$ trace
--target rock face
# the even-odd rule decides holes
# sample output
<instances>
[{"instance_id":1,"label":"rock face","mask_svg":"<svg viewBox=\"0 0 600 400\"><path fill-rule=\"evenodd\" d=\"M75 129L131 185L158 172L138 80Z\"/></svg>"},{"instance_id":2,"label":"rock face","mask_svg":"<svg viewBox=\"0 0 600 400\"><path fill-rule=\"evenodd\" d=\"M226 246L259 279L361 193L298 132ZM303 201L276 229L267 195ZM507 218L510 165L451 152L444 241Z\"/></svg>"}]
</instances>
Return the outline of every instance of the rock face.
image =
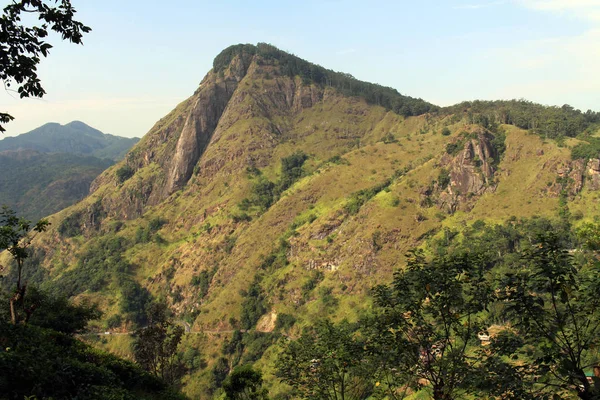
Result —
<instances>
[{"instance_id":1,"label":"rock face","mask_svg":"<svg viewBox=\"0 0 600 400\"><path fill-rule=\"evenodd\" d=\"M555 196L559 196L562 191L565 190L569 198L573 198L582 191L585 185L591 190L600 190L600 159L595 158L587 161L580 159L560 164L556 169L557 179L548 189L548 194Z\"/></svg>"},{"instance_id":2,"label":"rock face","mask_svg":"<svg viewBox=\"0 0 600 400\"><path fill-rule=\"evenodd\" d=\"M600 190L600 159L590 159L587 164L586 168L587 180L590 190Z\"/></svg>"},{"instance_id":3,"label":"rock face","mask_svg":"<svg viewBox=\"0 0 600 400\"><path fill-rule=\"evenodd\" d=\"M439 207L449 213L453 213L462 207L468 209L470 200L475 196L479 196L486 192L496 190L493 181L495 171L494 164L499 157L492 143L494 136L488 132L479 131L474 133L477 137L467 139L462 150L454 157L448 154L443 155L440 164L449 171L450 182L446 188L438 188L441 192L437 202Z\"/></svg>"},{"instance_id":4,"label":"rock face","mask_svg":"<svg viewBox=\"0 0 600 400\"><path fill-rule=\"evenodd\" d=\"M282 140L290 129L285 121L290 117L325 100L332 90L284 75L257 55L249 57L239 55L232 58L228 65L218 72L209 71L194 94L156 124L151 130L126 157L124 167L133 171L131 177L122 182L116 176L114 170L101 175L91 185L90 192L99 197L107 217L118 219L133 219L142 215L147 207L157 205L174 193L186 187L193 176L206 183L219 173L227 175L251 165L260 167L270 164L270 152L266 150L275 146ZM107 194L97 191L107 185L116 189ZM254 121L251 125L239 121ZM258 89L259 81L263 87Z\"/></svg>"},{"instance_id":5,"label":"rock face","mask_svg":"<svg viewBox=\"0 0 600 400\"><path fill-rule=\"evenodd\" d=\"M210 74L203 82L194 97L192 110L188 113L176 146L176 150L169 169L167 181L164 190L164 197L183 187L192 175L194 167L206 148L233 93L246 73L247 69L242 63L240 58L233 61L225 78L221 80Z\"/></svg>"}]
</instances>

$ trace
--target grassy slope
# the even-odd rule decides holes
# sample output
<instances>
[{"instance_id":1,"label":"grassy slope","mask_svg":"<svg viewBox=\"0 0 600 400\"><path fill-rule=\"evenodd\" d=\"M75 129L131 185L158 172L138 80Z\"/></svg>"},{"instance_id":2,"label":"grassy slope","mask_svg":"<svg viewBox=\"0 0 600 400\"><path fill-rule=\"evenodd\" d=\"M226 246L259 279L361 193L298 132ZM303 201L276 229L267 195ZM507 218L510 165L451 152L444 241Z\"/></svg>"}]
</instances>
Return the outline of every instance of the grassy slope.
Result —
<instances>
[{"instance_id":1,"label":"grassy slope","mask_svg":"<svg viewBox=\"0 0 600 400\"><path fill-rule=\"evenodd\" d=\"M439 134L450 119L419 117L404 118L358 99L345 98L328 89L325 101L296 113L279 108L261 94L273 91L288 78L277 77L266 67L259 69L253 66L240 85L237 101L222 118L222 128L218 128L219 140L212 143L200 162L199 173L191 179L187 187L157 205L147 208L143 217L124 221L118 235L128 238L131 244L124 257L134 266L134 278L156 295L171 299L172 290L180 285L184 300L172 306L184 318L199 308L201 312L193 323L196 330L225 331L194 342L193 346L201 346L209 365L217 358L220 342L229 336L231 317L239 319L242 291L248 288L263 257L272 251L293 222L315 215L316 219L297 228L297 235L290 239L289 265L266 275L262 282L272 310L297 316L298 322L291 334L320 317L351 318L368 305L367 290L376 283L388 281L394 269L402 266L406 250L421 243L420 238L442 227L458 227L479 219L500 221L511 216L556 215L559 199L546 195L545 188L556 178L556 166L569 158L569 150L512 127L507 127L507 149L497 175L498 188L475 201L472 211L445 217L437 207L424 208L419 205L419 190L437 178L440 168L438 163L449 140L467 127L461 123L450 125L453 137L446 137ZM308 174L286 191L268 211L249 222L233 222L231 215L239 212L237 204L248 195L252 182L245 171L249 155L271 181L277 178L281 158L300 149L311 156L304 167ZM108 170L100 181L105 183L94 194L79 204L52 217L55 229L63 218L77 210L84 210L104 195L116 202L162 172L152 164L137 171L135 176L116 189L111 179L119 165ZM53 230L37 243L53 256L44 264L51 270L62 262L73 268L79 253L83 254L99 235L63 239ZM351 193L374 186L393 176L394 171L408 166L411 171L366 203L356 215L348 216L342 211ZM183 102L173 113L161 120L133 151L141 152L148 148L165 155L174 148L173 140L158 144L155 139L162 128L176 122L178 116L189 108L189 102ZM165 241L134 244L136 231L158 215L168 222L157 232ZM206 299L197 299L197 289L190 285L193 274L216 267L217 271ZM109 286L101 292L81 295L102 302L107 318L118 311L119 294ZM570 204L573 210L583 210L586 219L599 212L590 207L599 195L585 190ZM186 391L192 397L199 397L207 381L207 369L186 380ZM323 270L324 278L310 293L303 293L302 286L310 277L315 266ZM107 338L106 347L124 355L129 345L125 338ZM276 350L270 349L259 364L272 384L272 361ZM319 293L323 287L329 287L339 305L327 308ZM210 160L227 160L222 169L209 174ZM227 237L236 237L231 253L224 251L224 243ZM109 232L115 218L109 217L102 222L102 232ZM271 129L269 120L284 128L278 137ZM337 164L326 161L340 154L348 163ZM398 142L386 144L380 140L390 132ZM379 250L372 243L377 231L382 239ZM169 278L168 272L172 267L176 273ZM426 218L417 222L416 214Z\"/></svg>"}]
</instances>

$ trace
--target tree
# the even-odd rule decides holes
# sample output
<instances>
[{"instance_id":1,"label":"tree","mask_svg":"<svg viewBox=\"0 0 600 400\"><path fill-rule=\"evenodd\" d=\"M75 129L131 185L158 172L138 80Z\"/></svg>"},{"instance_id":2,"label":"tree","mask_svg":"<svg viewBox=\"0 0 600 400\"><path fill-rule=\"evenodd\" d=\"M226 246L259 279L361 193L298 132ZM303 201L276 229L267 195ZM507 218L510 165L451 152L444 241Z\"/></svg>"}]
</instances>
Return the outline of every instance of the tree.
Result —
<instances>
[{"instance_id":1,"label":"tree","mask_svg":"<svg viewBox=\"0 0 600 400\"><path fill-rule=\"evenodd\" d=\"M92 29L73 19L76 11L71 4L70 0L14 0L4 8L0 20L0 79L4 82L5 89L10 90L15 83L20 98L31 97L42 97L45 93L37 74L37 67L43 57L47 57L52 46L46 40L50 30L59 33L63 39L76 44L82 44L83 34L91 31ZM21 19L22 14L37 15L39 23L32 26L26 26ZM5 131L2 125L14 119L10 114L0 112L0 133Z\"/></svg>"},{"instance_id":2,"label":"tree","mask_svg":"<svg viewBox=\"0 0 600 400\"><path fill-rule=\"evenodd\" d=\"M261 372L254 369L248 364L242 366L236 367L223 383L223 388L225 392L227 400L265 400L268 398L266 389L262 388L263 381Z\"/></svg>"},{"instance_id":3,"label":"tree","mask_svg":"<svg viewBox=\"0 0 600 400\"><path fill-rule=\"evenodd\" d=\"M136 339L133 346L135 361L146 370L170 384L174 384L182 375L184 371L184 366L178 357L177 350L184 333L184 328L178 325L174 325L168 318L167 313L167 306L162 303L152 303L148 310L148 326L136 331Z\"/></svg>"},{"instance_id":4,"label":"tree","mask_svg":"<svg viewBox=\"0 0 600 400\"><path fill-rule=\"evenodd\" d=\"M302 398L332 400L356 400L368 398L373 389L371 369L365 357L364 344L361 338L356 334L356 327L346 322L336 325L329 321L320 321L313 327L306 329L299 339L288 343L276 363L276 374L280 380L296 389L300 394Z\"/></svg>"},{"instance_id":5,"label":"tree","mask_svg":"<svg viewBox=\"0 0 600 400\"><path fill-rule=\"evenodd\" d=\"M83 332L86 329L88 321L100 318L101 313L96 305L84 301L77 304L73 304L65 297L55 297L33 286L29 286L27 291L27 295L22 302L22 309L27 310L36 310L27 316L27 323L33 325L69 335ZM1 320L11 320L9 305L9 301L5 301L4 294L2 297L2 306L0 306Z\"/></svg>"},{"instance_id":6,"label":"tree","mask_svg":"<svg viewBox=\"0 0 600 400\"><path fill-rule=\"evenodd\" d=\"M400 399L408 386L418 390L423 386L431 388L434 400L453 400L460 390L469 390L470 377L474 374L480 359L468 353L469 344L477 341L477 334L485 329L483 313L490 298L490 290L485 278L484 264L476 256L466 253L435 258L430 261L426 260L422 251L411 251L406 269L395 273L391 286L381 285L374 288L376 313L372 320L369 337L370 354L378 365L391 397Z\"/></svg>"},{"instance_id":7,"label":"tree","mask_svg":"<svg viewBox=\"0 0 600 400\"><path fill-rule=\"evenodd\" d=\"M553 394L570 392L585 400L599 399L600 395L600 382L595 377L591 384L585 374L586 369L597 366L600 362L600 358L595 350L600 344L600 319L598 315L600 304L600 275L597 262L577 265L556 234L550 233L540 237L539 243L526 250L523 256L521 264L517 270L506 274L498 291L498 297L505 305L505 311L524 340L524 347L520 347L513 352L514 359L518 357L522 363L534 372L530 375L535 378L531 383L536 389L539 398L552 398ZM529 346L534 348L533 358L520 356Z\"/></svg>"},{"instance_id":8,"label":"tree","mask_svg":"<svg viewBox=\"0 0 600 400\"><path fill-rule=\"evenodd\" d=\"M30 221L17 217L14 211L4 206L0 212L0 251L7 250L16 263L17 269L17 279L15 291L9 301L11 320L12 324L16 324L20 322L27 322L37 306L35 302L25 309L24 304L24 300L26 292L26 285L22 281L22 273L25 259L29 256L28 249L33 237L32 232L35 234L46 230L49 224L47 220L40 220L34 226Z\"/></svg>"}]
</instances>

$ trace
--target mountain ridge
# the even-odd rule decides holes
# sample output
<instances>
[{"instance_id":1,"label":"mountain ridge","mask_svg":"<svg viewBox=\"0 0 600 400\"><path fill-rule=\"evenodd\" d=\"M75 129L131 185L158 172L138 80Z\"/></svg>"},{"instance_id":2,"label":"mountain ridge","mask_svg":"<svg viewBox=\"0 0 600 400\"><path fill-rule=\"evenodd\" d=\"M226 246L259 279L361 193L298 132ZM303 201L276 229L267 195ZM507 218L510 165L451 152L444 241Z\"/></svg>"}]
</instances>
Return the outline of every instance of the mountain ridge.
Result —
<instances>
[{"instance_id":1,"label":"mountain ridge","mask_svg":"<svg viewBox=\"0 0 600 400\"><path fill-rule=\"evenodd\" d=\"M208 368L192 371L184 381L185 392L193 398L210 398L218 363L253 362L261 368L273 394L285 392L273 375L274 346L282 329L291 337L321 318L352 319L370 306L368 296L371 286L390 280L394 270L404 265L406 251L432 240L440 240L481 220L491 223L517 218L556 217L566 204L580 222L600 216L597 206L600 153L593 148L596 116L570 110L532 107L515 101L500 105L473 102L417 115L404 115L361 96L349 96L338 88L306 79L277 58L267 58L243 48L226 52L213 70L209 71L193 95L160 120L121 161L96 178L86 199L50 217L51 229L34 239L35 254L25 277L34 285L100 303L106 317L94 329L132 329L150 298L164 299L178 318L187 321L195 331L224 331L210 338L189 338L185 346L206 348ZM234 330L243 330L244 345L238 358L222 349ZM588 146L588 160L574 160L571 151L579 146ZM104 347L127 353L127 345L112 337ZM287 319L289 327L277 327Z\"/></svg>"},{"instance_id":2,"label":"mountain ridge","mask_svg":"<svg viewBox=\"0 0 600 400\"><path fill-rule=\"evenodd\" d=\"M101 158L108 158L116 161L121 159L132 145L138 142L139 138L127 138L106 134L80 121L73 121L64 125L53 122L47 123L31 131L16 136L3 138L0 142L0 151L30 149L46 153L66 153L95 156Z\"/></svg>"},{"instance_id":3,"label":"mountain ridge","mask_svg":"<svg viewBox=\"0 0 600 400\"><path fill-rule=\"evenodd\" d=\"M120 159L131 146L136 143L138 139L128 139L106 134L79 121L73 121L67 124L48 123L29 132L15 137L7 137L0 141L0 170L11 171L0 176L0 204L5 204L12 208L20 215L28 219L37 220L52 214L82 199L88 194L91 183L100 173Z\"/></svg>"}]
</instances>

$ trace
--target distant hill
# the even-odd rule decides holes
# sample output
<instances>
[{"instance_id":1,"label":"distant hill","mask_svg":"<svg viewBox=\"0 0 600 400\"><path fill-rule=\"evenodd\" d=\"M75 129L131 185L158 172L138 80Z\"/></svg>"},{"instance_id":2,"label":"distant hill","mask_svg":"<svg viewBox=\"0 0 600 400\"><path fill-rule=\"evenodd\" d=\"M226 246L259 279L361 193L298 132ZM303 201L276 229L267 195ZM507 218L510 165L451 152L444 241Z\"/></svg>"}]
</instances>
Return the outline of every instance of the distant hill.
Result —
<instances>
[{"instance_id":1,"label":"distant hill","mask_svg":"<svg viewBox=\"0 0 600 400\"><path fill-rule=\"evenodd\" d=\"M112 160L95 157L61 153L46 154L34 150L0 151L0 204L5 204L16 210L18 214L32 220L36 220L56 212L75 203L85 197L88 193L91 182L102 172L114 163Z\"/></svg>"},{"instance_id":2,"label":"distant hill","mask_svg":"<svg viewBox=\"0 0 600 400\"><path fill-rule=\"evenodd\" d=\"M140 139L136 138L127 138L106 134L79 121L74 121L64 125L56 123L48 123L31 131L15 137L7 137L0 141L0 151L29 149L44 153L64 153L94 156L100 158L106 158L116 161L122 159L125 154Z\"/></svg>"},{"instance_id":3,"label":"distant hill","mask_svg":"<svg viewBox=\"0 0 600 400\"><path fill-rule=\"evenodd\" d=\"M140 139L136 138L127 138L106 134L79 121L74 121L65 125L50 123L15 137L7 137L0 141L0 205L7 205L16 211L19 215L32 220L36 220L54 213L79 201L88 194L91 182L104 170L123 158L124 154Z\"/></svg>"}]
</instances>

